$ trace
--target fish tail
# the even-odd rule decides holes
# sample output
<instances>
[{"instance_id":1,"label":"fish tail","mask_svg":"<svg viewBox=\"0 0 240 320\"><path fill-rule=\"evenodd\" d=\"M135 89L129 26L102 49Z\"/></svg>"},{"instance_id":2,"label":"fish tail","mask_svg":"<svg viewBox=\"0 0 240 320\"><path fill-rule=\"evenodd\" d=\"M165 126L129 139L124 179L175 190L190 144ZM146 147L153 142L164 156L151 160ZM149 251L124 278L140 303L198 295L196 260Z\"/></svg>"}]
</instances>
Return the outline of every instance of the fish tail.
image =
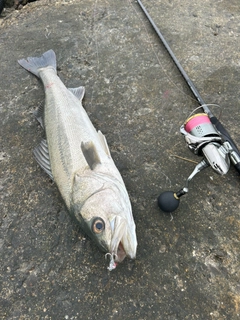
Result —
<instances>
[{"instance_id":1,"label":"fish tail","mask_svg":"<svg viewBox=\"0 0 240 320\"><path fill-rule=\"evenodd\" d=\"M38 77L39 77L39 69L51 66L56 72L56 56L54 51L52 50L50 50L46 52L41 56L39 57L29 57L26 59L24 59L18 60L18 63L24 68Z\"/></svg>"}]
</instances>

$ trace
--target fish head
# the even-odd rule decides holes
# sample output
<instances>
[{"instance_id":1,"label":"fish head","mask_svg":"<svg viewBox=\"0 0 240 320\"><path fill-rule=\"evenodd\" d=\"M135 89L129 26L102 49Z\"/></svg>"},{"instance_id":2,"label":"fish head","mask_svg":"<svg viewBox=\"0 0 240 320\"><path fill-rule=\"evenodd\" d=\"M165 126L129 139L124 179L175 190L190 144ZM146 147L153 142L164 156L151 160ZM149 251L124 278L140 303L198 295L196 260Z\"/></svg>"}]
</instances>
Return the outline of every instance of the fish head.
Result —
<instances>
[{"instance_id":1,"label":"fish head","mask_svg":"<svg viewBox=\"0 0 240 320\"><path fill-rule=\"evenodd\" d=\"M136 257L137 240L136 237L135 224L132 215L131 205L128 196L123 187L116 182L108 181L94 177L79 177L79 181L75 181L75 185L73 195L73 208L75 218L79 221L81 226L84 230L97 244L102 251L114 257L114 261L119 262L123 261L126 256L132 259ZM83 189L83 185L85 185L84 191Z\"/></svg>"}]
</instances>

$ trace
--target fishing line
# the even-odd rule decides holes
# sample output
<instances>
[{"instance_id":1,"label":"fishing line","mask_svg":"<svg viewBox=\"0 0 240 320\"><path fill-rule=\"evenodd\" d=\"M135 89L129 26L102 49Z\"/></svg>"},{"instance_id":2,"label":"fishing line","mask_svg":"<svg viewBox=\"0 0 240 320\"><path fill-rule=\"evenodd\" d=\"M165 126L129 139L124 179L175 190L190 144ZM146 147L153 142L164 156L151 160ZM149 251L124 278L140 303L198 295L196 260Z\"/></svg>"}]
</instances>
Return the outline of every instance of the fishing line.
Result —
<instances>
[{"instance_id":1,"label":"fishing line","mask_svg":"<svg viewBox=\"0 0 240 320\"><path fill-rule=\"evenodd\" d=\"M218 107L220 110L219 114L218 119L221 119L222 113L222 109L220 105L216 104L205 104L205 106L210 107L210 106L213 107ZM197 110L202 108L202 104L201 106L199 106L192 111L189 115L188 118L192 116Z\"/></svg>"},{"instance_id":2,"label":"fishing line","mask_svg":"<svg viewBox=\"0 0 240 320\"><path fill-rule=\"evenodd\" d=\"M95 44L96 52L97 68L96 72L94 69L94 71L96 74L96 78L100 77L99 76L99 56L98 45L97 34L95 24L96 26L95 20L96 22L95 17L97 5L98 0L96 0L93 5L92 10L93 28L92 33ZM94 87L93 85L92 90L90 102L90 106L93 107L93 103L94 93Z\"/></svg>"},{"instance_id":3,"label":"fishing line","mask_svg":"<svg viewBox=\"0 0 240 320\"><path fill-rule=\"evenodd\" d=\"M143 16L142 18L142 13L137 11L137 10L132 3L131 0L127 0L127 1L132 8L136 15L138 20L140 21L146 33L146 36L148 40L149 46L150 44L151 49L155 56L159 65L164 73L169 82L170 83L182 94L187 97L191 100L195 102L196 102L196 99L191 96L192 95L187 94L181 89L178 87L176 83L172 80L168 74L168 73L164 68L164 67L159 58L158 55L153 46L153 42L152 41L145 22ZM174 64L171 60L171 65L174 66Z\"/></svg>"}]
</instances>

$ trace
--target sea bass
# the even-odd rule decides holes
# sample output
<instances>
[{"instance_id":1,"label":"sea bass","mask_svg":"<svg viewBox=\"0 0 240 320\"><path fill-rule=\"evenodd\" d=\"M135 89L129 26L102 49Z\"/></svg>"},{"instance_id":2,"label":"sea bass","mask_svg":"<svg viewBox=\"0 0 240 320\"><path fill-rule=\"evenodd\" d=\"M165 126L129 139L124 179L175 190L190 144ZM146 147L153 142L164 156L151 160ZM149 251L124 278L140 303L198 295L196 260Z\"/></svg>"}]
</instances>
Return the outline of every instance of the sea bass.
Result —
<instances>
[{"instance_id":1,"label":"sea bass","mask_svg":"<svg viewBox=\"0 0 240 320\"><path fill-rule=\"evenodd\" d=\"M34 150L34 155L38 163L57 185L70 214L75 218L85 232L96 242L100 249L110 256L109 270L114 269L126 256L132 259L136 257L137 242L134 219L133 220L131 205L125 185L121 176L112 159L105 136L100 131L96 131L85 110L82 106L82 101L85 91L84 87L72 88L66 88L56 73L56 57L53 50L49 50L39 57L31 57L17 61L21 66L41 79L43 83L45 92L45 105L37 111L36 116L45 131L46 137Z\"/></svg>"}]
</instances>

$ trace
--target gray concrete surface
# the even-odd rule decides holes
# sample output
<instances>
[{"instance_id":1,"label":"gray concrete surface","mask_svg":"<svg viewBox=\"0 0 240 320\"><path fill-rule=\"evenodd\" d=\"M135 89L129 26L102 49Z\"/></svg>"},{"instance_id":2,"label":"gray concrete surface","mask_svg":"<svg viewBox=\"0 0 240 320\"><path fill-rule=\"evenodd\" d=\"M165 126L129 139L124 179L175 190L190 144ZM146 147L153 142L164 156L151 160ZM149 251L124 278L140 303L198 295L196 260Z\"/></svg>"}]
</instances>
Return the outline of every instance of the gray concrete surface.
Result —
<instances>
[{"instance_id":1,"label":"gray concrete surface","mask_svg":"<svg viewBox=\"0 0 240 320\"><path fill-rule=\"evenodd\" d=\"M1 94L0 110L1 116L0 164L1 168L0 253L0 319L13 319L157 319L166 320L199 319L240 319L240 265L239 176L233 169L224 177L218 176L209 169L202 173L192 182L189 195L182 198L179 209L171 216L161 213L156 204L156 197L164 190L179 190L194 167L193 163L179 159L175 155L196 161L200 160L189 152L178 129L197 104L183 80L147 22L135 1L98 0L48 1L42 0L28 5L19 12L12 12L9 16L0 18ZM108 272L104 256L70 219L55 186L32 158L32 149L42 138L42 132L32 113L45 97L40 82L17 65L17 59L42 53L52 48L57 54L59 76L68 87L83 85L87 88L84 105L93 122L106 136L114 159L124 179L131 198L139 243L136 261L125 260L115 271ZM180 0L152 0L143 2L207 103L219 103L222 108L222 120L240 147L240 85L240 17L239 0ZM218 115L219 109L215 107L214 112Z\"/></svg>"}]
</instances>

